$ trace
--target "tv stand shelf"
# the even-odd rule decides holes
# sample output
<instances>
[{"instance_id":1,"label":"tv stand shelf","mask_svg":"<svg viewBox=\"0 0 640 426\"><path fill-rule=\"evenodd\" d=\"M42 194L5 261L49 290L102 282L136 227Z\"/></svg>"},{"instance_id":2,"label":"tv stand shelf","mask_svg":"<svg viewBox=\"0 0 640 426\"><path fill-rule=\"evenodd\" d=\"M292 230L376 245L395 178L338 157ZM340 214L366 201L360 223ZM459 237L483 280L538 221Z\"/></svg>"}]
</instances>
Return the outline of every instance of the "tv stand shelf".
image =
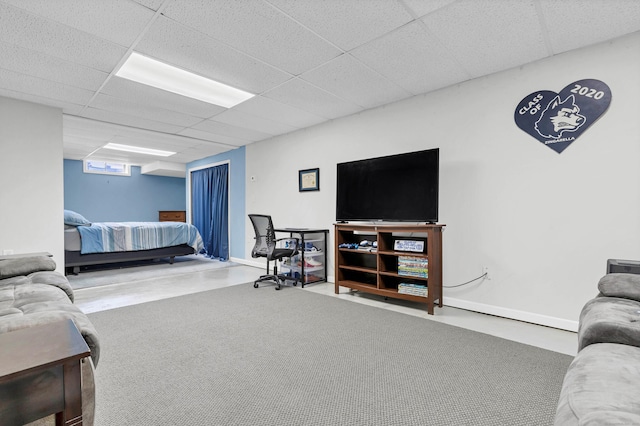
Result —
<instances>
[{"instance_id":1,"label":"tv stand shelf","mask_svg":"<svg viewBox=\"0 0 640 426\"><path fill-rule=\"evenodd\" d=\"M439 224L413 225L373 225L336 223L335 228L335 293L338 294L340 286L373 294L423 303L427 304L427 312L433 316L435 305L442 307L442 230L445 225ZM409 257L420 263L426 260L428 273L424 276L407 275L399 270L399 258ZM393 247L396 239L416 239L425 241L425 252L396 251ZM426 297L412 294L400 293L397 288L402 284L413 284L427 287ZM377 249L364 250L349 248L341 248L340 244L355 243L365 240L377 241Z\"/></svg>"}]
</instances>

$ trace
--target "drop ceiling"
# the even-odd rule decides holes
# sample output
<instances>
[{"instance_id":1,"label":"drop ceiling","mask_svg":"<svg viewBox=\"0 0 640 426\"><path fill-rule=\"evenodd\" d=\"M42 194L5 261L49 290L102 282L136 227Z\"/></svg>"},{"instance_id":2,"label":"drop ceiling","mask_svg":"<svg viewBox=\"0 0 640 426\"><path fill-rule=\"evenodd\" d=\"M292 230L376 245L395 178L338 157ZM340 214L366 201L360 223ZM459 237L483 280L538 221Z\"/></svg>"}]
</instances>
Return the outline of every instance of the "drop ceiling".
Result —
<instances>
[{"instance_id":1,"label":"drop ceiling","mask_svg":"<svg viewBox=\"0 0 640 426\"><path fill-rule=\"evenodd\" d=\"M152 173L180 176L185 163L379 106L628 34L640 30L640 1L634 0L134 0L0 0L0 95L61 108L64 115L64 158L79 160L89 158L127 162L143 166ZM114 74L133 51L252 93L255 97L229 109L209 104L122 79ZM167 159L103 149L108 142L177 152ZM157 164L170 163L165 174Z\"/></svg>"}]
</instances>

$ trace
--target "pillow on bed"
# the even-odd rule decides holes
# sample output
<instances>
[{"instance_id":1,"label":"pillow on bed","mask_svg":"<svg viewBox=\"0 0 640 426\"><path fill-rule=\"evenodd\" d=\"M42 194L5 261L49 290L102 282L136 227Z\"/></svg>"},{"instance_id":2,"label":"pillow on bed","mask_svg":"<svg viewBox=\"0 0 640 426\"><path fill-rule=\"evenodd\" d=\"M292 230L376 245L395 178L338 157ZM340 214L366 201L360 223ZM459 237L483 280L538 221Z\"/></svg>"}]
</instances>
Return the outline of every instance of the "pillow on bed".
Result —
<instances>
[{"instance_id":1,"label":"pillow on bed","mask_svg":"<svg viewBox=\"0 0 640 426\"><path fill-rule=\"evenodd\" d=\"M78 213L70 210L64 209L64 224L67 225L75 226L92 225L88 220Z\"/></svg>"}]
</instances>

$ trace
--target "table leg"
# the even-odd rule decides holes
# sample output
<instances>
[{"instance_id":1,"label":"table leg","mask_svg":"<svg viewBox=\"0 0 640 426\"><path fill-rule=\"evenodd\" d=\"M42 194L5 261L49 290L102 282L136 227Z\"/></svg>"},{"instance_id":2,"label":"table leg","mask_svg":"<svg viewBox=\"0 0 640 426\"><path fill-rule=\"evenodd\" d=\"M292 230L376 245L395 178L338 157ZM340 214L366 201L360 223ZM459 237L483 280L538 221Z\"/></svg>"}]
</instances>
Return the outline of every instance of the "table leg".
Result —
<instances>
[{"instance_id":1,"label":"table leg","mask_svg":"<svg viewBox=\"0 0 640 426\"><path fill-rule=\"evenodd\" d=\"M64 387L64 411L56 414L56 426L82 426L82 403L81 380L81 360L76 360L63 364L64 371L63 375Z\"/></svg>"}]
</instances>

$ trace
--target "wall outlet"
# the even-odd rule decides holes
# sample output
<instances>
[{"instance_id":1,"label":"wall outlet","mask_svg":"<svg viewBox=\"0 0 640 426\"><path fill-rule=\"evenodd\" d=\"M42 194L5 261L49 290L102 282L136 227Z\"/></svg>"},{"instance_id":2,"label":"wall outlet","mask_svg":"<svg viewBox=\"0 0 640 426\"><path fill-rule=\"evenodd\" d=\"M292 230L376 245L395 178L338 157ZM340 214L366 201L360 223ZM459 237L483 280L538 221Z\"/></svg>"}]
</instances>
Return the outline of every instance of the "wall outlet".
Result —
<instances>
[{"instance_id":1,"label":"wall outlet","mask_svg":"<svg viewBox=\"0 0 640 426\"><path fill-rule=\"evenodd\" d=\"M3 249L2 255L12 255L14 254L14 250L12 249L5 249L4 251Z\"/></svg>"},{"instance_id":2,"label":"wall outlet","mask_svg":"<svg viewBox=\"0 0 640 426\"><path fill-rule=\"evenodd\" d=\"M482 270L482 274L484 278L484 279L488 280L492 279L491 278L489 271L489 267L487 266L483 266Z\"/></svg>"}]
</instances>

